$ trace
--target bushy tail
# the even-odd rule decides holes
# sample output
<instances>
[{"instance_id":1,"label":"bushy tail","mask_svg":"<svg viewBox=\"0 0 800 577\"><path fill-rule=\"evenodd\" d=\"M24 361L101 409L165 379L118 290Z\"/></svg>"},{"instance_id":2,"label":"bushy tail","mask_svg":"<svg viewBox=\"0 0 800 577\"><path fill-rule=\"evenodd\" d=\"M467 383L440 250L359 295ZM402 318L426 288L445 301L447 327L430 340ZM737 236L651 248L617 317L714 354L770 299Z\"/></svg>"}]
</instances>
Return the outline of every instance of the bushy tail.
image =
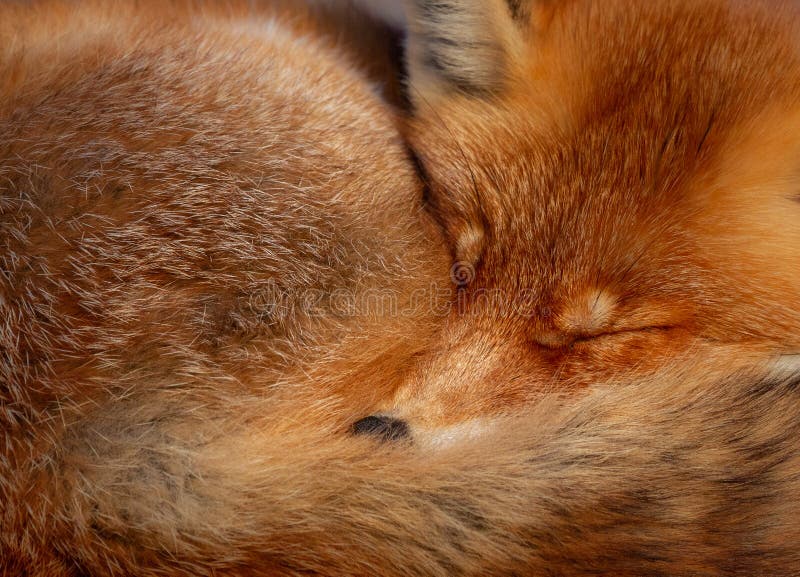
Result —
<instances>
[{"instance_id":1,"label":"bushy tail","mask_svg":"<svg viewBox=\"0 0 800 577\"><path fill-rule=\"evenodd\" d=\"M434 450L411 443L387 445L302 423L314 422L314 410L291 416L289 409L270 413L255 400L215 407L142 398L79 427L14 504L6 503L2 558L8 575L324 575L328 576L577 575L797 575L800 565L800 373L759 378L741 374L714 385L698 376L596 390L577 402L544 401L523 418L499 419L488 434Z\"/></svg>"}]
</instances>

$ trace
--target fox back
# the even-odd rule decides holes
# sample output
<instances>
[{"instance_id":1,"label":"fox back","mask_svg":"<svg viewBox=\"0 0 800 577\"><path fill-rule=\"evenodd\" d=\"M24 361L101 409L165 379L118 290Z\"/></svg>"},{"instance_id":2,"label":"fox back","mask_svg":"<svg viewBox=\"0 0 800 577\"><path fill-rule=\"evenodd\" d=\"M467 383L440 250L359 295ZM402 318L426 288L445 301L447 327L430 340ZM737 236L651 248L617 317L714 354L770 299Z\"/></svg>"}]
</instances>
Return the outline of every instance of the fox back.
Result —
<instances>
[{"instance_id":1,"label":"fox back","mask_svg":"<svg viewBox=\"0 0 800 577\"><path fill-rule=\"evenodd\" d=\"M383 97L383 46L374 32L373 57L365 56L367 41L343 33L346 15L309 9L296 2L44 2L0 4L0 575L134 574L165 555L163 535L174 533L177 510L224 532L222 521L204 513L197 518L179 492L199 495L177 479L201 474L188 455L209 438L228 435L256 414L343 432L389 394L433 327L427 307L409 307L411 294L446 276L446 257L433 222L422 212L420 188L398 130L395 114ZM146 526L150 545L122 535ZM351 24L369 38L369 22L355 19ZM101 546L96 536L105 531L116 536ZM139 545L121 553L118 539ZM413 310L404 316L382 310ZM292 399L281 409L265 408Z\"/></svg>"}]
</instances>

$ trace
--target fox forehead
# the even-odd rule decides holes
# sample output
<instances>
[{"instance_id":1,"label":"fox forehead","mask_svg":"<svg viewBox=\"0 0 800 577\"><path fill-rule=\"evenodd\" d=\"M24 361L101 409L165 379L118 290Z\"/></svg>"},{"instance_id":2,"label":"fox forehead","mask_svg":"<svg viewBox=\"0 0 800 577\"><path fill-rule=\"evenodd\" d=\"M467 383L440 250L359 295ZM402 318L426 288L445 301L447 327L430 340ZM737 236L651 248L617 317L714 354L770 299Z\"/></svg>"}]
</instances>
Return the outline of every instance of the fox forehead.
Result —
<instances>
[{"instance_id":1,"label":"fox forehead","mask_svg":"<svg viewBox=\"0 0 800 577\"><path fill-rule=\"evenodd\" d=\"M471 247L463 253L476 254L473 230L480 228L488 238L514 237L528 255L524 260L576 268L612 261L613 245L657 233L665 243L684 243L687 235L702 235L702 230L687 231L694 215L722 202L736 203L736 198L708 194L723 166L734 161L753 166L766 147L785 159L798 157L788 151L800 144L800 130L781 130L774 118L799 116L800 78L793 20L768 14L764 3L694 2L676 0L657 3L611 1L600 10L591 10L588 2L566 2L555 8L544 31L528 36L532 51L517 78L492 100L456 96L440 103L419 148L440 186L438 203L446 216L472 204L465 197L477 196L481 212L468 211L472 226L459 226L454 245ZM797 199L795 167L773 161L768 170L754 171L727 187L759 188L758 178L765 179L758 194ZM769 126L780 132L784 150L769 145ZM782 187L773 186L778 172L786 181ZM787 4L779 3L772 10L790 10ZM750 201L741 204L742 212L753 208ZM761 142L754 142L750 135L761 133ZM671 33L680 25L681 35Z\"/></svg>"},{"instance_id":2,"label":"fox forehead","mask_svg":"<svg viewBox=\"0 0 800 577\"><path fill-rule=\"evenodd\" d=\"M525 36L527 49L515 55L514 75L491 99L456 92L433 103L426 100L418 104L418 114L432 131L443 131L463 146L472 141L478 150L509 148L514 156L521 141L523 145L533 138L570 136L604 124L606 140L622 140L621 136L642 138L641 146L660 148L681 130L703 149L708 132L753 117L771 102L797 102L799 83L797 7L788 2L735 2L716 0L669 0L662 2L609 1L598 6L590 2L535 3L546 5L552 14L543 25L541 15L530 17L532 30ZM542 149L547 150L553 145L545 139Z\"/></svg>"}]
</instances>

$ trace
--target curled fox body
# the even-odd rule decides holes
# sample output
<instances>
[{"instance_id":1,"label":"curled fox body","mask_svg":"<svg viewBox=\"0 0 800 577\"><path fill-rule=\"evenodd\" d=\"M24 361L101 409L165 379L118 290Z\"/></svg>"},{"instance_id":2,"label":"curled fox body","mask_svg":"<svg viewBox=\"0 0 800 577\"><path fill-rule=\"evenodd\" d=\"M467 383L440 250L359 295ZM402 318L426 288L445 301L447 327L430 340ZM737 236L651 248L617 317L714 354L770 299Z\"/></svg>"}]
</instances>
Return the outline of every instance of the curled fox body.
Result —
<instances>
[{"instance_id":1,"label":"curled fox body","mask_svg":"<svg viewBox=\"0 0 800 577\"><path fill-rule=\"evenodd\" d=\"M97 575L176 576L729 575L796 575L800 569L800 452L800 364L797 359L798 214L791 169L792 117L794 17L788 4L769 12L742 2L518 2L420 1L409 5L411 96L417 106L406 131L430 186L426 205L391 110L378 95L372 70L327 18L290 3L197 3L48 2L0 5L0 227L2 231L0 419L0 574L29 577ZM673 86L673 66L700 61L699 37L710 55L701 88L716 106L699 110L692 102L694 75ZM342 307L324 295L366 296L389 286L399 313ZM476 301L490 292L530 296L535 307L507 317ZM383 442L349 433L367 415L404 420ZM642 107L625 107L626 78L641 78ZM658 189L641 199L632 176ZM414 306L419 291L437 298L424 307ZM603 162L587 154L606 144ZM564 397L565 383L584 392ZM450 267L447 243L461 267ZM757 262L769 245L771 262ZM675 35L653 34L668 24Z\"/></svg>"},{"instance_id":2,"label":"curled fox body","mask_svg":"<svg viewBox=\"0 0 800 577\"><path fill-rule=\"evenodd\" d=\"M10 575L163 574L177 553L176 575L231 570L252 557L244 551L187 557L167 544L182 531L173 512L223 533L227 530L197 500L192 506L175 492L196 495L185 483L206 475L192 463L206 440L245 426L248 419L236 405L294 398L296 409L281 409L285 422L316 423L315 411L345 430L394 388L404 364L424 346L427 306L417 315L384 315L368 302L372 291L389 287L389 305L403 311L414 291L425 290L448 265L434 225L421 209L420 189L391 109L381 97L385 67L379 57L362 58L366 23L358 37L347 37L337 23L348 15L287 3L105 2L19 2L0 5L0 239L0 440L0 574ZM150 545L124 535L129 529L150 535ZM173 511L162 518L162 497L170 496ZM191 530L195 548L206 538Z\"/></svg>"}]
</instances>

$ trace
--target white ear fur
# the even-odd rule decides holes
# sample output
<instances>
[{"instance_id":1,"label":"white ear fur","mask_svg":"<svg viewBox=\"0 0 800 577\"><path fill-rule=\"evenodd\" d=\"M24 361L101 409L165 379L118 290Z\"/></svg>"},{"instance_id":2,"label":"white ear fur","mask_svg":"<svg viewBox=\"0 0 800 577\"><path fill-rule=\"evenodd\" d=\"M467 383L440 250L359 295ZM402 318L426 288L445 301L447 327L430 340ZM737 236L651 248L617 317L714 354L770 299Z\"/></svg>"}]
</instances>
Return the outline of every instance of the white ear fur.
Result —
<instances>
[{"instance_id":1,"label":"white ear fur","mask_svg":"<svg viewBox=\"0 0 800 577\"><path fill-rule=\"evenodd\" d=\"M409 32L408 55L411 98L427 98L456 91L475 96L485 96L499 89L507 79L514 65L521 43L520 33L513 19L508 3L503 0L406 0Z\"/></svg>"},{"instance_id":2,"label":"white ear fur","mask_svg":"<svg viewBox=\"0 0 800 577\"><path fill-rule=\"evenodd\" d=\"M778 378L788 378L795 375L800 375L800 354L793 354L791 355L784 355L778 358L774 363L772 367L773 374Z\"/></svg>"}]
</instances>

